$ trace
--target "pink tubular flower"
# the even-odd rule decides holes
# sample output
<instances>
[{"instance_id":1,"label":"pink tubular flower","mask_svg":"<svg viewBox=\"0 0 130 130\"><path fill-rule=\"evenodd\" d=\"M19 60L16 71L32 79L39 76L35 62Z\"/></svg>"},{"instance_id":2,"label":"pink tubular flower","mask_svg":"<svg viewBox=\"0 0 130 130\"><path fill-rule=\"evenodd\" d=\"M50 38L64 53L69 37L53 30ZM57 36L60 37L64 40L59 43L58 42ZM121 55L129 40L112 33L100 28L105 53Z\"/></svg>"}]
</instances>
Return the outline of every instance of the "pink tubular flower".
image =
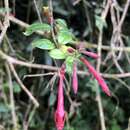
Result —
<instances>
[{"instance_id":1,"label":"pink tubular flower","mask_svg":"<svg viewBox=\"0 0 130 130\"><path fill-rule=\"evenodd\" d=\"M88 68L91 74L92 72L93 75L101 86L104 92L109 96L111 96L109 89L107 85L104 80L100 75L92 66L85 58L81 57L80 59Z\"/></svg>"},{"instance_id":2,"label":"pink tubular flower","mask_svg":"<svg viewBox=\"0 0 130 130\"><path fill-rule=\"evenodd\" d=\"M80 52L86 55L96 59L100 57L95 53L83 50L83 51Z\"/></svg>"},{"instance_id":3,"label":"pink tubular flower","mask_svg":"<svg viewBox=\"0 0 130 130\"><path fill-rule=\"evenodd\" d=\"M75 95L77 93L78 89L78 85L77 72L77 67L76 62L74 62L73 67L73 79L72 80L73 84L73 88Z\"/></svg>"},{"instance_id":4,"label":"pink tubular flower","mask_svg":"<svg viewBox=\"0 0 130 130\"><path fill-rule=\"evenodd\" d=\"M64 103L63 88L63 82L65 71L64 69L66 68L62 67L61 66L60 75L59 73L60 79L59 80L58 95L57 108L54 115L55 121L56 126L57 130L63 130L64 127L65 117Z\"/></svg>"}]
</instances>

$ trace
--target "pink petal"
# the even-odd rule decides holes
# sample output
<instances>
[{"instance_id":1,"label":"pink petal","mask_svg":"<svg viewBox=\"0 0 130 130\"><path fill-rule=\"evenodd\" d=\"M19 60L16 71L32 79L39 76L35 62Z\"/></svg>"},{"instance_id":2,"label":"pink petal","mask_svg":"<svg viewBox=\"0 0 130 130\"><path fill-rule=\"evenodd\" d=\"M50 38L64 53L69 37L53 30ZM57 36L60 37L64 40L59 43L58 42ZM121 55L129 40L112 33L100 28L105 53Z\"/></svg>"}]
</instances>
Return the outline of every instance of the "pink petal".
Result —
<instances>
[{"instance_id":1,"label":"pink petal","mask_svg":"<svg viewBox=\"0 0 130 130\"><path fill-rule=\"evenodd\" d=\"M77 67L76 63L74 63L73 68L73 80L72 78L73 85L73 89L75 94L77 94L78 89L78 85L77 72Z\"/></svg>"},{"instance_id":2,"label":"pink petal","mask_svg":"<svg viewBox=\"0 0 130 130\"><path fill-rule=\"evenodd\" d=\"M83 51L80 52L86 55L96 59L100 57L95 53L83 50Z\"/></svg>"},{"instance_id":3,"label":"pink petal","mask_svg":"<svg viewBox=\"0 0 130 130\"><path fill-rule=\"evenodd\" d=\"M80 59L88 68L91 74L92 72L93 75L101 86L104 92L109 96L111 96L110 91L107 85L104 80L100 75L93 67L85 58L81 57Z\"/></svg>"},{"instance_id":4,"label":"pink petal","mask_svg":"<svg viewBox=\"0 0 130 130\"><path fill-rule=\"evenodd\" d=\"M65 114L64 117L60 116L60 114L56 111L54 115L54 117L56 125L57 130L63 130L65 121Z\"/></svg>"}]
</instances>

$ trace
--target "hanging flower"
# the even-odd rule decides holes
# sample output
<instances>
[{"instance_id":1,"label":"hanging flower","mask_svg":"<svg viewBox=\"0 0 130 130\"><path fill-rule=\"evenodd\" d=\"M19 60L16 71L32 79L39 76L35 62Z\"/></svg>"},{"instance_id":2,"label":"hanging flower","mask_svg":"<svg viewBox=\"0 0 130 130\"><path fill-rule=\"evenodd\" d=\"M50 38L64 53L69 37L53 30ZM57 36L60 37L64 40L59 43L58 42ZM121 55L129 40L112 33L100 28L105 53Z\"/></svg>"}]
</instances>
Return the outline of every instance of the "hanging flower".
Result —
<instances>
[{"instance_id":1,"label":"hanging flower","mask_svg":"<svg viewBox=\"0 0 130 130\"><path fill-rule=\"evenodd\" d=\"M77 72L77 65L75 61L73 64L73 78L72 76L73 80L72 78L73 85L73 89L75 94L77 93L78 89L78 85Z\"/></svg>"},{"instance_id":2,"label":"hanging flower","mask_svg":"<svg viewBox=\"0 0 130 130\"><path fill-rule=\"evenodd\" d=\"M98 81L99 85L101 85L102 88L105 93L109 96L111 96L109 89L103 78L101 76L93 67L85 58L81 57L80 59L88 68L90 72L91 74L92 72L92 74L96 79Z\"/></svg>"},{"instance_id":3,"label":"hanging flower","mask_svg":"<svg viewBox=\"0 0 130 130\"><path fill-rule=\"evenodd\" d=\"M64 127L65 117L64 102L63 86L63 81L65 72L65 68L66 67L62 66L59 74L60 79L59 79L58 94L57 104L57 108L55 112L54 119L55 117L55 122L57 130L63 130Z\"/></svg>"}]
</instances>

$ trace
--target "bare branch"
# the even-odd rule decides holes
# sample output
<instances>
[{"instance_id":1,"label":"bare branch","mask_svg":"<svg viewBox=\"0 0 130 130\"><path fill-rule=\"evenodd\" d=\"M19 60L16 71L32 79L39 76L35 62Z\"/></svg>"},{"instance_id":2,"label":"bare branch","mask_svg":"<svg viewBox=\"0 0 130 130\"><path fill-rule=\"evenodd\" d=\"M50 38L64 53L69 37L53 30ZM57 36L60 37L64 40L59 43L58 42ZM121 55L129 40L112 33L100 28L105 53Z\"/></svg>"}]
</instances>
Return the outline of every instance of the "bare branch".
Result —
<instances>
[{"instance_id":1,"label":"bare branch","mask_svg":"<svg viewBox=\"0 0 130 130\"><path fill-rule=\"evenodd\" d=\"M5 65L8 75L9 84L10 96L11 110L12 115L12 119L14 126L14 130L18 130L17 122L17 118L15 110L14 96L13 93L13 86L11 73L9 67L7 63Z\"/></svg>"},{"instance_id":2,"label":"bare branch","mask_svg":"<svg viewBox=\"0 0 130 130\"><path fill-rule=\"evenodd\" d=\"M102 130L106 130L105 121L104 113L102 103L101 95L100 94L98 85L96 85L96 93L98 106L99 112L100 117L101 127ZM98 44L98 48L97 49L99 57L97 61L97 71L100 72L101 61L101 57L102 53L101 50L102 52L101 46L102 48L103 34L103 27L99 32ZM106 19L110 6L110 4L111 4L109 0L108 0L106 5L103 11L102 12L101 17L104 19Z\"/></svg>"},{"instance_id":3,"label":"bare branch","mask_svg":"<svg viewBox=\"0 0 130 130\"><path fill-rule=\"evenodd\" d=\"M10 63L22 66L25 66L31 68L44 69L52 71L57 71L60 69L57 67L47 65L37 64L26 62L18 60L12 57L7 55L0 50L0 56L8 62L10 62ZM116 77L117 78L121 78L130 77L130 72L125 72L127 73L118 74L114 74L100 73L103 77L108 78L112 78ZM80 69L77 73L79 74L77 75L89 75L89 73L88 72L80 71Z\"/></svg>"},{"instance_id":4,"label":"bare branch","mask_svg":"<svg viewBox=\"0 0 130 130\"><path fill-rule=\"evenodd\" d=\"M21 87L27 94L31 100L32 100L36 107L39 107L39 103L38 102L30 92L24 85L20 79L12 63L9 62L9 65L12 72L17 81Z\"/></svg>"},{"instance_id":5,"label":"bare branch","mask_svg":"<svg viewBox=\"0 0 130 130\"><path fill-rule=\"evenodd\" d=\"M38 8L36 0L33 0L33 2L35 6L38 17L38 18L40 22L41 23L42 23L42 19Z\"/></svg>"},{"instance_id":6,"label":"bare branch","mask_svg":"<svg viewBox=\"0 0 130 130\"><path fill-rule=\"evenodd\" d=\"M113 48L109 46L102 45L101 48L103 50L108 51L112 51L110 50L115 51L121 51L130 52L130 47L117 47ZM30 27L28 26L30 25L12 16L9 16L9 20L14 23L24 28ZM91 49L92 48L97 49L98 45L93 43L88 42L84 42L86 48L90 48ZM44 32L40 31L35 32L40 35L44 35ZM0 16L3 16L4 18L5 14L1 14L0 12Z\"/></svg>"},{"instance_id":7,"label":"bare branch","mask_svg":"<svg viewBox=\"0 0 130 130\"><path fill-rule=\"evenodd\" d=\"M126 4L125 5L125 6L121 19L120 18L119 28L121 28L125 19L130 3L130 0L127 0Z\"/></svg>"},{"instance_id":8,"label":"bare branch","mask_svg":"<svg viewBox=\"0 0 130 130\"><path fill-rule=\"evenodd\" d=\"M9 4L8 0L4 0L5 4L6 13L5 16L4 20L4 24L2 28L2 31L0 35L0 46L5 35L9 25Z\"/></svg>"},{"instance_id":9,"label":"bare branch","mask_svg":"<svg viewBox=\"0 0 130 130\"><path fill-rule=\"evenodd\" d=\"M28 77L39 77L51 75L55 75L56 73L57 72L53 73L51 72L49 73L37 74L24 75L23 79L24 77L24 79Z\"/></svg>"}]
</instances>

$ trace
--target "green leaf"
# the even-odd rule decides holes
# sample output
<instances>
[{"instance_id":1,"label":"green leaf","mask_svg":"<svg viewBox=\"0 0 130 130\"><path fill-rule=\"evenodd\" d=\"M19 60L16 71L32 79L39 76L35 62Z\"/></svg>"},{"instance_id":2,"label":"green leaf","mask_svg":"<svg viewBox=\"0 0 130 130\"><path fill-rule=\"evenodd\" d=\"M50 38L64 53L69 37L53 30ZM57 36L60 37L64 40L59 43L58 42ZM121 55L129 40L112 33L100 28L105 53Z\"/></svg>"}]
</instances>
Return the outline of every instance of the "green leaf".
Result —
<instances>
[{"instance_id":1,"label":"green leaf","mask_svg":"<svg viewBox=\"0 0 130 130\"><path fill-rule=\"evenodd\" d=\"M127 44L130 45L130 36L124 36L125 39Z\"/></svg>"},{"instance_id":2,"label":"green leaf","mask_svg":"<svg viewBox=\"0 0 130 130\"><path fill-rule=\"evenodd\" d=\"M112 125L111 130L121 130L121 128L120 127L115 119L112 120Z\"/></svg>"},{"instance_id":3,"label":"green leaf","mask_svg":"<svg viewBox=\"0 0 130 130\"><path fill-rule=\"evenodd\" d=\"M100 88L98 83L96 79L92 79L94 80L89 80L87 84L87 87L90 87L92 91L92 92L96 93L97 89L97 86L99 88L99 92L101 92L101 88Z\"/></svg>"},{"instance_id":4,"label":"green leaf","mask_svg":"<svg viewBox=\"0 0 130 130\"><path fill-rule=\"evenodd\" d=\"M56 96L53 92L50 94L49 101L49 106L53 106L56 100Z\"/></svg>"},{"instance_id":5,"label":"green leaf","mask_svg":"<svg viewBox=\"0 0 130 130\"><path fill-rule=\"evenodd\" d=\"M9 12L10 13L11 12L11 8L10 8L7 10L6 8L0 8L0 13L2 13L2 14L7 12L8 10Z\"/></svg>"},{"instance_id":6,"label":"green leaf","mask_svg":"<svg viewBox=\"0 0 130 130\"><path fill-rule=\"evenodd\" d=\"M107 24L105 20L105 18L104 20L101 16L95 15L96 23L96 27L100 30L104 29L103 28L103 27L107 28Z\"/></svg>"},{"instance_id":7,"label":"green leaf","mask_svg":"<svg viewBox=\"0 0 130 130\"><path fill-rule=\"evenodd\" d=\"M67 28L67 24L65 20L63 19L56 19L56 22L60 30L61 29Z\"/></svg>"},{"instance_id":8,"label":"green leaf","mask_svg":"<svg viewBox=\"0 0 130 130\"><path fill-rule=\"evenodd\" d=\"M54 49L50 51L49 54L52 58L57 59L65 59L66 56L65 53L64 54L61 50L57 49Z\"/></svg>"},{"instance_id":9,"label":"green leaf","mask_svg":"<svg viewBox=\"0 0 130 130\"><path fill-rule=\"evenodd\" d=\"M53 44L50 40L46 39L40 39L38 40L37 40L32 43L32 47L35 48L35 47L46 50L51 50L55 48L54 42Z\"/></svg>"},{"instance_id":10,"label":"green leaf","mask_svg":"<svg viewBox=\"0 0 130 130\"><path fill-rule=\"evenodd\" d=\"M75 58L71 56L68 56L65 61L66 67L66 69L67 73L72 74L73 70L73 63Z\"/></svg>"},{"instance_id":11,"label":"green leaf","mask_svg":"<svg viewBox=\"0 0 130 130\"><path fill-rule=\"evenodd\" d=\"M68 125L67 127L67 124L64 128L64 130L75 130L73 127Z\"/></svg>"},{"instance_id":12,"label":"green leaf","mask_svg":"<svg viewBox=\"0 0 130 130\"><path fill-rule=\"evenodd\" d=\"M20 85L15 82L13 82L13 89L14 93L20 93L21 91L21 87L19 86Z\"/></svg>"},{"instance_id":13,"label":"green leaf","mask_svg":"<svg viewBox=\"0 0 130 130\"><path fill-rule=\"evenodd\" d=\"M7 93L9 92L9 86L7 82L3 84L4 92Z\"/></svg>"},{"instance_id":14,"label":"green leaf","mask_svg":"<svg viewBox=\"0 0 130 130\"><path fill-rule=\"evenodd\" d=\"M59 43L61 44L65 44L73 42L73 37L72 33L68 30L63 30L59 31L57 38Z\"/></svg>"},{"instance_id":15,"label":"green leaf","mask_svg":"<svg viewBox=\"0 0 130 130\"><path fill-rule=\"evenodd\" d=\"M28 36L35 32L35 31L39 31L40 30L45 32L45 31L49 32L51 30L51 26L48 24L42 23L44 24L40 23L35 23L31 25L26 29L26 32L25 30L24 35Z\"/></svg>"},{"instance_id":16,"label":"green leaf","mask_svg":"<svg viewBox=\"0 0 130 130\"><path fill-rule=\"evenodd\" d=\"M6 113L10 111L8 110L10 110L8 106L2 103L0 103L0 113Z\"/></svg>"}]
</instances>

